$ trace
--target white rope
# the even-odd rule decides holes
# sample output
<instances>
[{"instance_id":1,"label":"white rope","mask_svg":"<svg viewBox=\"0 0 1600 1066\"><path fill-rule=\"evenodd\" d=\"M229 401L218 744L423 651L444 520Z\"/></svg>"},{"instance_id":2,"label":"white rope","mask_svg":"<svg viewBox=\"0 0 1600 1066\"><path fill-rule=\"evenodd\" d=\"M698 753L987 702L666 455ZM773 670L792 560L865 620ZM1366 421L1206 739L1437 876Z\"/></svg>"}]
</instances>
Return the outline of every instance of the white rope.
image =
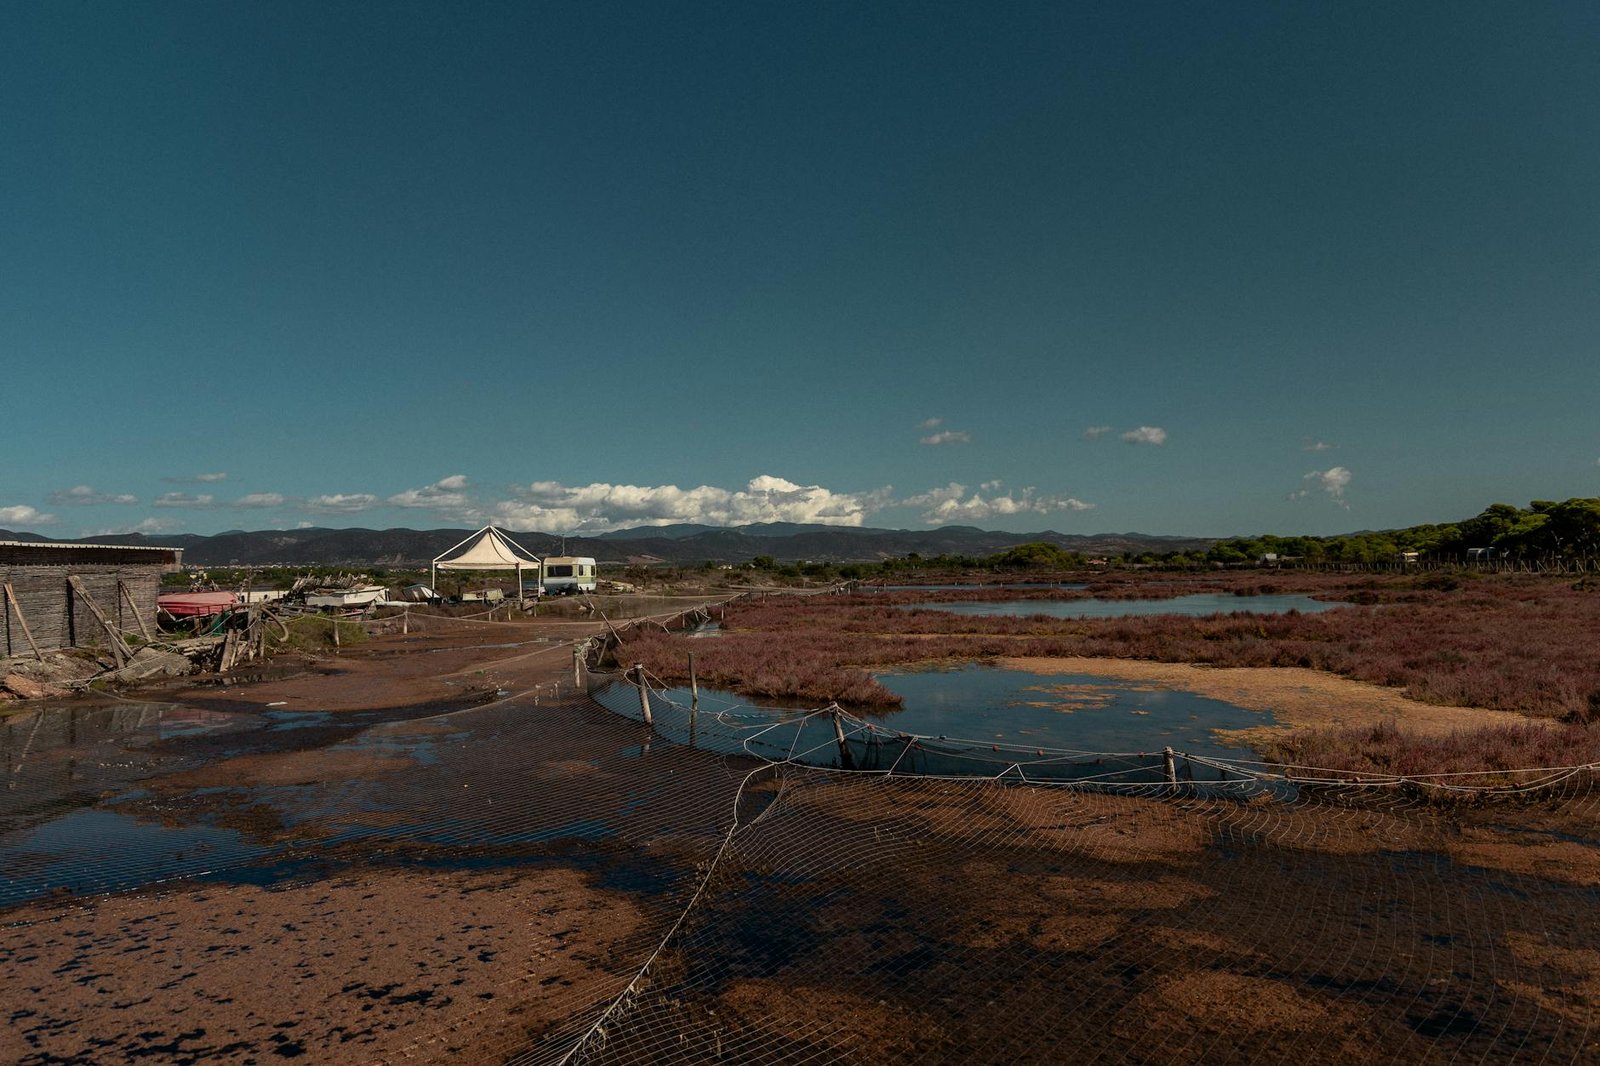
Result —
<instances>
[{"instance_id":1,"label":"white rope","mask_svg":"<svg viewBox=\"0 0 1600 1066\"><path fill-rule=\"evenodd\" d=\"M739 806L746 787L752 778L771 768L767 766L759 766L746 774L735 793L732 821L717 851L710 861L705 873L690 899L670 929L624 989L607 1007L576 1043L558 1062L558 1066L563 1066L584 1049L589 1040L598 1033L603 1034L603 1025L635 992L645 976L685 921L704 893L721 860L731 846L734 835L740 826L738 816Z\"/></svg>"}]
</instances>

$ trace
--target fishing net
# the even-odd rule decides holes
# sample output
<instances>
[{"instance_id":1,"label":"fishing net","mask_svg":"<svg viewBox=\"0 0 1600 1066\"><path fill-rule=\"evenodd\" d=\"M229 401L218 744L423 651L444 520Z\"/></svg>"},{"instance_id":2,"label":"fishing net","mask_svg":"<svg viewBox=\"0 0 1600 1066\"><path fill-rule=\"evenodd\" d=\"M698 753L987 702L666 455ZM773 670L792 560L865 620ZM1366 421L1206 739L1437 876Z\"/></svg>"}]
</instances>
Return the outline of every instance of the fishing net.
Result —
<instances>
[{"instance_id":1,"label":"fishing net","mask_svg":"<svg viewBox=\"0 0 1600 1066\"><path fill-rule=\"evenodd\" d=\"M1593 767L1545 768L1482 782L1449 778L1369 779L1162 752L1080 752L904 735L833 708L759 710L591 662L582 686L495 693L477 708L310 726L294 769L234 781L213 776L214 745L247 773L250 740L158 704L6 721L0 729L9 787L0 800L4 972L11 1012L0 1052L7 1061L310 1061L711 1062L1292 1062L1586 1062L1600 1057L1600 852ZM570 656L567 643L526 653Z\"/></svg>"}]
</instances>

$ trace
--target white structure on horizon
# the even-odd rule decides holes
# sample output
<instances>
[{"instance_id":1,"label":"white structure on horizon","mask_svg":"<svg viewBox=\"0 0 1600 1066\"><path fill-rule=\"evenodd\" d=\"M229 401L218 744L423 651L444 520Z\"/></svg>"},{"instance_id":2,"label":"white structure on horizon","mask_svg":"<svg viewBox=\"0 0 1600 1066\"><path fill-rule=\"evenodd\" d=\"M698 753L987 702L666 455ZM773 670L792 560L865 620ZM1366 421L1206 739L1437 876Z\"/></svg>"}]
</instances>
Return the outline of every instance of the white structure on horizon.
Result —
<instances>
[{"instance_id":1,"label":"white structure on horizon","mask_svg":"<svg viewBox=\"0 0 1600 1066\"><path fill-rule=\"evenodd\" d=\"M537 575L541 572L541 560L513 541L499 529L490 524L434 559L432 563L430 587L437 589L439 570L516 571L518 601L525 599L523 588L523 571L530 569Z\"/></svg>"}]
</instances>

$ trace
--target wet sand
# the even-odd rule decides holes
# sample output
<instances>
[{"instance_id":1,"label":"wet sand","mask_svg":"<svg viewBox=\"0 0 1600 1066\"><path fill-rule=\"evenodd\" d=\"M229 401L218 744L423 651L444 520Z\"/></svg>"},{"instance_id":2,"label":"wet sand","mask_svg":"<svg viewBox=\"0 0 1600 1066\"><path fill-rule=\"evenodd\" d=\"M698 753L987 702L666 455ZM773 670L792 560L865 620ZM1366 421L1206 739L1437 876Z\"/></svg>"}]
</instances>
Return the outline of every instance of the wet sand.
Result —
<instances>
[{"instance_id":1,"label":"wet sand","mask_svg":"<svg viewBox=\"0 0 1600 1066\"><path fill-rule=\"evenodd\" d=\"M247 886L113 897L75 908L38 904L8 912L0 952L6 961L10 1024L0 1029L0 1061L158 1061L259 1062L304 1055L309 1063L371 1063L414 1053L423 1061L459 1055L467 1062L498 1057L598 1000L616 993L637 964L628 948L642 917L628 895L596 889L580 872L551 868L532 878L502 873L371 873L275 890Z\"/></svg>"},{"instance_id":2,"label":"wet sand","mask_svg":"<svg viewBox=\"0 0 1600 1066\"><path fill-rule=\"evenodd\" d=\"M1435 705L1413 700L1393 689L1304 668L1289 667L1221 668L1201 665L1090 657L1016 657L997 660L1003 668L1045 675L1072 674L1099 675L1191 692L1251 710L1272 712L1280 724L1216 732L1227 740L1248 744L1303 729L1370 727L1392 720L1407 732L1435 736L1493 726L1551 724L1555 720L1484 708Z\"/></svg>"},{"instance_id":3,"label":"wet sand","mask_svg":"<svg viewBox=\"0 0 1600 1066\"><path fill-rule=\"evenodd\" d=\"M1441 812L1391 791L1286 804L1267 798L1205 800L852 775L785 767L774 782L636 1002L607 1023L607 1061L1057 1061L1086 1056L1112 1061L1316 1062L1590 1060L1600 1053L1600 923L1593 919L1600 869L1591 798L1581 789L1554 800ZM567 645L483 646L603 628L533 622L386 635L306 666L304 674L225 689L196 685L161 698L260 715L276 703L370 726L285 733L281 743L149 773L146 802L180 824L238 796L322 810L330 797L350 799L350 820L377 834L295 852L283 869L84 899L37 899L0 913L0 982L10 1002L0 1061L503 1061L536 1045L551 1062L621 989L679 916L725 832L742 766L652 739L646 729L574 697ZM1301 727L1412 717L1440 730L1517 715L1418 705L1391 692L1304 671L1235 671L1098 659L1019 660L1004 665L1041 672L1101 674L1181 688L1267 710ZM445 845L424 837L445 830L475 844ZM207 750L201 736L171 742Z\"/></svg>"},{"instance_id":4,"label":"wet sand","mask_svg":"<svg viewBox=\"0 0 1600 1066\"><path fill-rule=\"evenodd\" d=\"M534 1041L556 1039L621 990L681 908L680 892L707 848L727 812L733 785L716 758L657 771L687 781L711 773L699 807L667 807L636 834L580 848L561 837L563 824L617 816L634 781L648 786L652 776L615 762L638 729L593 708L573 688L571 640L603 630L602 623L533 620L473 626L450 622L420 633L415 618L411 634L390 633L321 657L276 661L264 679L221 687L203 682L161 686L148 698L259 724L245 730L160 739L155 749L183 753L181 760L117 756L118 736L96 738L95 758L129 764L94 806L173 830L202 824L239 832L262 849L263 864L107 896L34 899L0 912L0 983L12 1005L0 1034L0 1062L188 1061L257 1062L300 1057L312 1062L499 1061ZM16 782L23 804L95 802L66 793L82 773L43 772L37 758ZM474 846L426 845L416 830L457 823ZM311 712L315 724L275 732L269 712ZM496 832L555 836L550 844L494 845ZM319 838L353 826L373 837L322 848ZM455 742L424 765L413 745L447 738ZM583 771L560 795L541 798L542 780L571 780L574 765ZM84 863L131 861L114 853ZM48 763L66 765L70 748ZM547 731L577 721L565 735Z\"/></svg>"}]
</instances>

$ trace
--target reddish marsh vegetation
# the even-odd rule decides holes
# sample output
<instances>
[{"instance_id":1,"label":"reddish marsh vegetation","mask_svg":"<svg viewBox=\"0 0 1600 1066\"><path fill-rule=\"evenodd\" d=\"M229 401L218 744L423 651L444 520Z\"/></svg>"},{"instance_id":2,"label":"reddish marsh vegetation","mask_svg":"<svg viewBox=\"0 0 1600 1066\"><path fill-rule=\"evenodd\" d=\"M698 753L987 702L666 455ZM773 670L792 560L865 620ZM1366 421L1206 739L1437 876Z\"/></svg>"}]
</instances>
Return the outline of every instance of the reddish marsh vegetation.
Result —
<instances>
[{"instance_id":1,"label":"reddish marsh vegetation","mask_svg":"<svg viewBox=\"0 0 1600 1066\"><path fill-rule=\"evenodd\" d=\"M1367 729L1322 730L1297 733L1268 744L1265 754L1272 760L1301 767L1357 774L1378 774L1417 777L1433 774L1492 773L1528 768L1600 764L1600 723L1570 724L1554 727L1537 724L1488 728L1437 737L1423 737L1402 731L1395 723L1389 722Z\"/></svg>"},{"instance_id":2,"label":"reddish marsh vegetation","mask_svg":"<svg viewBox=\"0 0 1600 1066\"><path fill-rule=\"evenodd\" d=\"M1274 574L1273 590L1364 602L1314 615L1238 613L1203 617L1154 616L1114 619L1058 619L1043 617L978 617L889 606L877 594L782 599L730 608L722 638L693 643L701 679L751 695L889 706L898 701L864 671L918 661L999 656L1095 656L1234 666L1300 666L1394 687L1419 700L1446 705L1473 705L1580 721L1600 715L1600 590L1567 580L1520 575L1351 578L1339 575ZM633 638L626 653L664 678L684 679L690 644L658 632ZM1265 582L1257 575L1223 575L1189 584L1169 578L1121 583L1127 599L1140 590L1166 597L1227 586L1259 589Z\"/></svg>"},{"instance_id":3,"label":"reddish marsh vegetation","mask_svg":"<svg viewBox=\"0 0 1600 1066\"><path fill-rule=\"evenodd\" d=\"M878 591L867 585L844 598L849 602L882 605L900 605L926 603L978 602L1043 600L1049 601L1102 600L1159 600L1206 593L1231 593L1242 598L1266 594L1293 592L1312 594L1331 591L1324 583L1304 582L1302 587L1290 582L1263 579L1231 580L1232 575L1223 574L1216 578L1204 577L1182 580L1172 578L1096 580L1077 587L1061 587L1045 584L1029 587L1004 587L990 586L909 588L903 587Z\"/></svg>"}]
</instances>

